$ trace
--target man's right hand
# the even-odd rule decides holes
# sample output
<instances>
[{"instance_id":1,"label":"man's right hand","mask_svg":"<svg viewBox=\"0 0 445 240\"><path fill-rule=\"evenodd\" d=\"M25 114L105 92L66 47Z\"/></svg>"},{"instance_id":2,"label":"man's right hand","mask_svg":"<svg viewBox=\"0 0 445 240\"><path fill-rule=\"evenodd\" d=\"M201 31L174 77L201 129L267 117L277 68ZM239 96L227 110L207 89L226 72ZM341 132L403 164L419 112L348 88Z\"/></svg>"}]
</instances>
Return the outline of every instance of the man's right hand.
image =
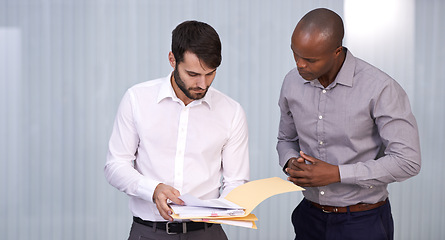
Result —
<instances>
[{"instance_id":1,"label":"man's right hand","mask_svg":"<svg viewBox=\"0 0 445 240\"><path fill-rule=\"evenodd\" d=\"M171 216L172 212L171 208L167 205L167 200L171 200L174 203L180 205L184 205L184 203L181 199L177 198L180 196L180 192L176 189L168 185L161 183L159 184L158 184L154 191L153 198L153 200L161 216L165 219L169 221L173 221L173 218Z\"/></svg>"}]
</instances>

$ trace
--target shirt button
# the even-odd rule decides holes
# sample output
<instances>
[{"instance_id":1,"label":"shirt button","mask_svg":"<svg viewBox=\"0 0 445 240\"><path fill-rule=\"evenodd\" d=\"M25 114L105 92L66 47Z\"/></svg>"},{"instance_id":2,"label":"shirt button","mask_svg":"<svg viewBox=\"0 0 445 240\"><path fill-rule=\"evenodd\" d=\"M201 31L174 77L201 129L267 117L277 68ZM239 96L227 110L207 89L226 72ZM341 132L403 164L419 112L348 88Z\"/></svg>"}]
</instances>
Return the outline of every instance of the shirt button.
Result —
<instances>
[{"instance_id":1,"label":"shirt button","mask_svg":"<svg viewBox=\"0 0 445 240\"><path fill-rule=\"evenodd\" d=\"M323 93L326 93L326 90L322 90Z\"/></svg>"},{"instance_id":2,"label":"shirt button","mask_svg":"<svg viewBox=\"0 0 445 240\"><path fill-rule=\"evenodd\" d=\"M320 114L319 119L321 120L323 118Z\"/></svg>"},{"instance_id":3,"label":"shirt button","mask_svg":"<svg viewBox=\"0 0 445 240\"><path fill-rule=\"evenodd\" d=\"M320 191L320 194L323 195L326 193L324 191Z\"/></svg>"},{"instance_id":4,"label":"shirt button","mask_svg":"<svg viewBox=\"0 0 445 240\"><path fill-rule=\"evenodd\" d=\"M323 141L320 141L319 144L322 145L323 145Z\"/></svg>"}]
</instances>

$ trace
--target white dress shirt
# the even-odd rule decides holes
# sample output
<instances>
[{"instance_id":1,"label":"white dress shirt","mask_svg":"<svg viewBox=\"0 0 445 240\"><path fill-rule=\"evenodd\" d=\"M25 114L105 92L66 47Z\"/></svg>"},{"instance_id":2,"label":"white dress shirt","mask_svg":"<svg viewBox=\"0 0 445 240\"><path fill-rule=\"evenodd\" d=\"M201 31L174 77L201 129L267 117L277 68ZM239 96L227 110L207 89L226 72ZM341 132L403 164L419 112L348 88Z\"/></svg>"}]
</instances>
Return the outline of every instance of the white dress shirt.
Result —
<instances>
[{"instance_id":1,"label":"white dress shirt","mask_svg":"<svg viewBox=\"0 0 445 240\"><path fill-rule=\"evenodd\" d=\"M249 178L248 128L245 114L240 104L217 90L211 87L203 99L193 101L186 106L175 94L170 81L171 74L166 77L138 84L130 88L125 94L120 104L109 143L109 150L105 167L105 176L109 183L130 196L130 209L133 215L149 221L166 221L160 215L152 199L154 190L160 182L174 187L182 194L189 193L201 199L211 199L224 196L235 187L247 182Z\"/></svg>"}]
</instances>

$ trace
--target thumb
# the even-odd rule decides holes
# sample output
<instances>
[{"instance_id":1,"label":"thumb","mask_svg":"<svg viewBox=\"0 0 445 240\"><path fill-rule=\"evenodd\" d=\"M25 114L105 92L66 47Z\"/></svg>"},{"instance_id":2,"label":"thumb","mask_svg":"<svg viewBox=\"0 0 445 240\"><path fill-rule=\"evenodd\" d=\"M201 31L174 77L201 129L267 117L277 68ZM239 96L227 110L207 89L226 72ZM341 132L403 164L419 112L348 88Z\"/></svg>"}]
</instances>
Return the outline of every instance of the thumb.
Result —
<instances>
[{"instance_id":1,"label":"thumb","mask_svg":"<svg viewBox=\"0 0 445 240\"><path fill-rule=\"evenodd\" d=\"M180 193L178 190L173 188L173 190L169 196L169 199L176 204L180 205L184 205L184 204L183 200L179 198L181 194Z\"/></svg>"}]
</instances>

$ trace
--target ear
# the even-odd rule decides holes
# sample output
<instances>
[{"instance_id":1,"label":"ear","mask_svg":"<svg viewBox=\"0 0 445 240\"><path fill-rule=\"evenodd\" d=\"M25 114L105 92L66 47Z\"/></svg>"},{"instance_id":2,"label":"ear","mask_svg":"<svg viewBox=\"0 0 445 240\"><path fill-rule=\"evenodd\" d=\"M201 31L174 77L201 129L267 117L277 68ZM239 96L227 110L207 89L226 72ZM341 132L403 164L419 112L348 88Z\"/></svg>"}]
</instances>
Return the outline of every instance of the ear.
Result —
<instances>
[{"instance_id":1,"label":"ear","mask_svg":"<svg viewBox=\"0 0 445 240\"><path fill-rule=\"evenodd\" d=\"M335 51L335 55L338 56L339 56L342 51L343 51L343 47L341 46L339 46Z\"/></svg>"},{"instance_id":2,"label":"ear","mask_svg":"<svg viewBox=\"0 0 445 240\"><path fill-rule=\"evenodd\" d=\"M176 66L176 61L173 53L170 51L168 55L169 62L172 67L175 68Z\"/></svg>"}]
</instances>

